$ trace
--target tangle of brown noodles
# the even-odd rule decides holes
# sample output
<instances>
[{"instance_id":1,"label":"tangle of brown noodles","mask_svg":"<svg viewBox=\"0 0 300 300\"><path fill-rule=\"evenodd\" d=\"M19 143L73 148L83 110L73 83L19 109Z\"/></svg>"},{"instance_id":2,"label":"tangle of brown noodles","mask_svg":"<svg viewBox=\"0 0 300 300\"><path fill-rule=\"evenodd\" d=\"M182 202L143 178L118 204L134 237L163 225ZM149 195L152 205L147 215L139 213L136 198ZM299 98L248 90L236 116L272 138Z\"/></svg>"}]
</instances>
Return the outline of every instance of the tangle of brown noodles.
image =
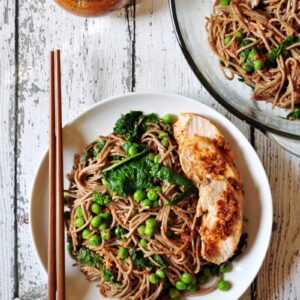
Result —
<instances>
[{"instance_id":1,"label":"tangle of brown noodles","mask_svg":"<svg viewBox=\"0 0 300 300\"><path fill-rule=\"evenodd\" d=\"M115 278L121 285L117 287L115 283L104 281L99 270L91 266L84 265L80 268L89 281L99 281L98 285L102 295L106 297L115 297L121 299L170 299L167 291L164 287L164 280L160 280L157 284L151 284L148 279L149 274L155 272L155 268L151 267L140 269L134 266L130 256L126 261L119 258L117 254L118 247L130 247L142 252L147 257L159 268L161 266L150 257L155 254L159 254L168 264L165 274L174 286L183 271L193 274L199 273L204 263L200 255L200 236L197 231L200 221L196 217L197 195L193 195L173 206L165 205L181 191L179 187L156 179L155 185L164 187L162 192L158 192L160 197L158 208L143 207L130 196L124 197L113 194L111 202L104 209L110 212L112 217L108 229L110 230L119 225L127 230L126 240L120 240L114 236L108 241L102 240L98 246L91 246L81 235L84 228L92 230L90 235L99 234L99 229L90 225L93 214L90 209L93 202L93 193L98 192L109 194L109 188L101 183L102 176L101 171L114 163L113 156L117 155L123 157L127 156L121 145L125 143L124 137L113 134L107 136L100 136L98 141L106 140L106 144L100 153L94 158L88 158L86 162L82 163L77 155L75 159L72 173L69 175L70 185L68 192L68 204L71 210L69 219L67 223L69 240L72 244L72 252L76 253L81 246L86 247L103 258L105 268L113 273ZM149 146L152 153L161 155L160 163L180 173L182 172L177 151L177 144L171 136L167 137L169 143L166 148L161 145L158 135L165 130L157 124L151 124L152 128L142 135L140 142ZM156 219L157 229L154 237L138 236L137 227L144 223L149 217ZM199 295L215 290L219 277L209 286L198 285L195 292L184 291L181 295ZM80 229L75 226L76 215L75 210L81 206L85 223ZM139 242L141 237L148 241L148 247L142 247ZM98 146L94 143L84 148L86 150Z\"/></svg>"},{"instance_id":2,"label":"tangle of brown noodles","mask_svg":"<svg viewBox=\"0 0 300 300\"><path fill-rule=\"evenodd\" d=\"M232 80L235 74L241 76L245 82L253 88L253 99L258 100L264 100L270 102L275 106L294 110L295 105L300 103L300 33L300 0L231 0L230 5L219 5L220 0L216 0L213 9L213 13L207 20L206 29L208 33L209 42L212 49L219 57L221 61L220 65L227 79ZM266 62L268 54L287 38L292 35L298 37L298 41L285 49L289 51L286 58L282 52L278 57L275 66L266 66L260 70L255 70L251 73L247 73L242 67L242 63L240 59L240 53L244 50L256 46L260 53L262 59ZM239 47L239 41L235 36L235 32L243 32L243 38L251 41L250 44L242 48ZM224 41L226 37L233 37L227 46Z\"/></svg>"}]
</instances>

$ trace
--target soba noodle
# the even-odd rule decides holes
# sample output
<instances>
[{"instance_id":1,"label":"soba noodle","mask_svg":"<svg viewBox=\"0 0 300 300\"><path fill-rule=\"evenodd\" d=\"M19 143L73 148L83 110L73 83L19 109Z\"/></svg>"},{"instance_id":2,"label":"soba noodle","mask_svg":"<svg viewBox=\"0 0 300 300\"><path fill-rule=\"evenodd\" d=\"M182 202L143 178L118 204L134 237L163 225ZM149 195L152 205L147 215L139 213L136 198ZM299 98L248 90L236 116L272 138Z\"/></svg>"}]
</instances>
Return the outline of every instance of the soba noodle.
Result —
<instances>
[{"instance_id":1,"label":"soba noodle","mask_svg":"<svg viewBox=\"0 0 300 300\"><path fill-rule=\"evenodd\" d=\"M78 261L76 265L81 265L81 270L86 276L89 281L99 281L98 286L101 294L106 297L115 297L121 299L170 299L169 290L181 276L182 272L187 272L191 274L199 274L206 263L200 256L201 239L197 230L201 218L196 218L197 194L189 196L176 205L171 206L165 205L182 191L182 187L177 186L155 178L155 186L160 187L158 191L159 197L158 207L144 207L130 195L125 197L112 193L110 203L102 207L102 212L109 212L111 217L107 223L107 228L112 234L109 240L102 239L98 246L91 246L88 241L81 236L84 229L90 229L90 235L100 234L100 230L91 225L91 220L95 215L91 210L94 193L110 194L109 188L103 180L102 171L127 155L122 146L126 141L123 136L113 133L107 136L101 136L93 143L84 149L83 155L94 152L97 156L81 158L78 154L75 158L72 172L69 176L70 186L68 192L68 205L71 209L69 220L67 219L68 239L71 244L70 253ZM158 135L171 129L170 125L159 123L151 123L147 131L142 134L139 143L148 146L153 155L160 155L160 163L170 168L178 173L182 173L181 167L177 151L177 145L171 134L164 138L169 142L166 147L162 146ZM186 290L180 295L201 295L214 290L221 276L217 275L207 286L194 282L194 289ZM137 232L137 228L151 217L156 220L157 226L155 235L151 237L145 235L141 236ZM155 284L151 284L148 279L149 274L162 267L155 255L159 256L168 265L164 269L165 277ZM78 254L82 246L93 257L97 256L102 263L91 264L80 261ZM133 259L134 252L150 260L151 264L143 268L135 265ZM129 255L127 259L121 259L118 255L118 250L121 247L129 248ZM80 206L84 223L78 228L76 224L77 215L76 210ZM125 231L121 238L112 233L117 226L121 226ZM99 152L97 147L102 141L106 141L103 149ZM148 243L146 247L141 246L141 238L145 239ZM103 275L103 269L110 276L107 280Z\"/></svg>"}]
</instances>

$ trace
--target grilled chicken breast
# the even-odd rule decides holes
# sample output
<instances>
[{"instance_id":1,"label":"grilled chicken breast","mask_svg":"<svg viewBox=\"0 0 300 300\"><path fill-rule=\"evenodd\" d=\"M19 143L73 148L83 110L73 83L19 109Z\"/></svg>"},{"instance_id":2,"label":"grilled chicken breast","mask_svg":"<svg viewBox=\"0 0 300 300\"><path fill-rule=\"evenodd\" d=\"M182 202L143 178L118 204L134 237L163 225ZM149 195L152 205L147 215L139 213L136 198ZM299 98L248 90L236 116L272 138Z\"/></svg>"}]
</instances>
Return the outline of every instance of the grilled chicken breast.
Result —
<instances>
[{"instance_id":1,"label":"grilled chicken breast","mask_svg":"<svg viewBox=\"0 0 300 300\"><path fill-rule=\"evenodd\" d=\"M174 125L174 136L179 146L179 154L180 160L184 173L192 180L199 190L199 199L197 207L197 217L202 216L201 224L199 230L202 242L201 250L201 254L207 261L219 264L229 259L234 253L237 247L242 231L242 214L243 194L242 181L237 169L233 153L230 147L225 140L221 132L207 119L198 115L189 113L184 113L179 115L178 121Z\"/></svg>"}]
</instances>

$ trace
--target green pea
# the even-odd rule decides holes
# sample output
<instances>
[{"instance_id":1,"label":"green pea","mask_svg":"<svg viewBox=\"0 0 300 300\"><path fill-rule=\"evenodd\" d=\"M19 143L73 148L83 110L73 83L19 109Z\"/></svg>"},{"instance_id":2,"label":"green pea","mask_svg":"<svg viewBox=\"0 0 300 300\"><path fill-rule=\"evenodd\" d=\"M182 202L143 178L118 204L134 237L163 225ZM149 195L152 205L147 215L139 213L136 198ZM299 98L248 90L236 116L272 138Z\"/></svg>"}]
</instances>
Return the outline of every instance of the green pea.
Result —
<instances>
[{"instance_id":1,"label":"green pea","mask_svg":"<svg viewBox=\"0 0 300 300\"><path fill-rule=\"evenodd\" d=\"M99 226L101 223L101 217L102 216L98 215L94 217L93 217L91 221L91 225L94 227L99 227Z\"/></svg>"},{"instance_id":2,"label":"green pea","mask_svg":"<svg viewBox=\"0 0 300 300\"><path fill-rule=\"evenodd\" d=\"M175 283L176 289L177 289L182 291L186 289L186 287L187 287L185 283L184 283L180 280L176 281L176 285Z\"/></svg>"},{"instance_id":3,"label":"green pea","mask_svg":"<svg viewBox=\"0 0 300 300\"><path fill-rule=\"evenodd\" d=\"M111 232L108 230L105 230L101 231L101 238L104 240L110 240L111 236Z\"/></svg>"},{"instance_id":4,"label":"green pea","mask_svg":"<svg viewBox=\"0 0 300 300\"><path fill-rule=\"evenodd\" d=\"M148 199L144 199L146 200L141 201L141 206L146 207L148 206L151 207L151 203L152 204L150 200Z\"/></svg>"},{"instance_id":5,"label":"green pea","mask_svg":"<svg viewBox=\"0 0 300 300\"><path fill-rule=\"evenodd\" d=\"M153 227L148 227L146 226L144 234L150 237L152 237L155 233L155 228Z\"/></svg>"},{"instance_id":6,"label":"green pea","mask_svg":"<svg viewBox=\"0 0 300 300\"><path fill-rule=\"evenodd\" d=\"M120 237L123 233L124 232L124 228L122 228L122 227L118 225L115 229L115 235Z\"/></svg>"},{"instance_id":7,"label":"green pea","mask_svg":"<svg viewBox=\"0 0 300 300\"><path fill-rule=\"evenodd\" d=\"M161 156L160 155L156 155L154 158L154 163L157 163L158 164L161 158Z\"/></svg>"},{"instance_id":8,"label":"green pea","mask_svg":"<svg viewBox=\"0 0 300 300\"><path fill-rule=\"evenodd\" d=\"M210 268L204 268L203 270L203 274L207 276L210 276L211 275L211 271Z\"/></svg>"},{"instance_id":9,"label":"green pea","mask_svg":"<svg viewBox=\"0 0 300 300\"><path fill-rule=\"evenodd\" d=\"M99 230L104 230L108 228L106 227L108 227L106 222L102 222L99 226Z\"/></svg>"},{"instance_id":10,"label":"green pea","mask_svg":"<svg viewBox=\"0 0 300 300\"><path fill-rule=\"evenodd\" d=\"M68 192L64 191L63 197L66 198L70 197L69 196Z\"/></svg>"},{"instance_id":11,"label":"green pea","mask_svg":"<svg viewBox=\"0 0 300 300\"><path fill-rule=\"evenodd\" d=\"M234 35L236 39L241 40L245 37L244 36L242 32L239 31L234 34Z\"/></svg>"},{"instance_id":12,"label":"green pea","mask_svg":"<svg viewBox=\"0 0 300 300\"><path fill-rule=\"evenodd\" d=\"M168 136L168 133L166 132L162 132L159 134L159 138L163 138Z\"/></svg>"},{"instance_id":13,"label":"green pea","mask_svg":"<svg viewBox=\"0 0 300 300\"><path fill-rule=\"evenodd\" d=\"M159 278L153 273L152 273L150 274L149 274L148 278L150 282L150 283L155 284L159 282Z\"/></svg>"},{"instance_id":14,"label":"green pea","mask_svg":"<svg viewBox=\"0 0 300 300\"><path fill-rule=\"evenodd\" d=\"M148 243L147 240L143 239L142 240L141 238L140 243L142 247L147 247Z\"/></svg>"},{"instance_id":15,"label":"green pea","mask_svg":"<svg viewBox=\"0 0 300 300\"><path fill-rule=\"evenodd\" d=\"M217 288L222 291L226 291L230 289L230 284L229 282L224 280L220 280L217 285Z\"/></svg>"},{"instance_id":16,"label":"green pea","mask_svg":"<svg viewBox=\"0 0 300 300\"><path fill-rule=\"evenodd\" d=\"M108 186L109 186L109 182L104 178L101 180L103 185Z\"/></svg>"},{"instance_id":17,"label":"green pea","mask_svg":"<svg viewBox=\"0 0 300 300\"><path fill-rule=\"evenodd\" d=\"M247 72L251 72L253 69L251 65L245 64L247 65L243 65L242 68Z\"/></svg>"},{"instance_id":18,"label":"green pea","mask_svg":"<svg viewBox=\"0 0 300 300\"><path fill-rule=\"evenodd\" d=\"M134 192L133 197L135 200L139 202L145 199L146 197L146 193L142 190L138 190Z\"/></svg>"},{"instance_id":19,"label":"green pea","mask_svg":"<svg viewBox=\"0 0 300 300\"><path fill-rule=\"evenodd\" d=\"M146 227L145 225L140 225L137 229L139 235L145 235L145 231Z\"/></svg>"},{"instance_id":20,"label":"green pea","mask_svg":"<svg viewBox=\"0 0 300 300\"><path fill-rule=\"evenodd\" d=\"M151 207L154 208L158 208L159 206L159 201L157 200L153 201L151 201Z\"/></svg>"},{"instance_id":21,"label":"green pea","mask_svg":"<svg viewBox=\"0 0 300 300\"><path fill-rule=\"evenodd\" d=\"M256 49L254 47L250 52L248 56L248 60L249 58L250 60L256 56L258 55L258 53Z\"/></svg>"},{"instance_id":22,"label":"green pea","mask_svg":"<svg viewBox=\"0 0 300 300\"><path fill-rule=\"evenodd\" d=\"M166 148L167 147L169 143L167 139L162 139L161 142L162 146L164 146Z\"/></svg>"},{"instance_id":23,"label":"green pea","mask_svg":"<svg viewBox=\"0 0 300 300\"><path fill-rule=\"evenodd\" d=\"M101 210L101 206L97 203L93 203L91 207L92 212L98 214L100 211Z\"/></svg>"},{"instance_id":24,"label":"green pea","mask_svg":"<svg viewBox=\"0 0 300 300\"><path fill-rule=\"evenodd\" d=\"M85 221L83 217L79 217L81 218L77 218L75 221L75 226L78 228L82 227L85 223Z\"/></svg>"},{"instance_id":25,"label":"green pea","mask_svg":"<svg viewBox=\"0 0 300 300\"><path fill-rule=\"evenodd\" d=\"M131 146L130 148L129 146L128 153L131 157L132 156L136 154L137 152L137 147L135 146Z\"/></svg>"},{"instance_id":26,"label":"green pea","mask_svg":"<svg viewBox=\"0 0 300 300\"><path fill-rule=\"evenodd\" d=\"M162 187L160 186L158 186L153 189L158 192L158 191L161 192L162 192Z\"/></svg>"},{"instance_id":27,"label":"green pea","mask_svg":"<svg viewBox=\"0 0 300 300\"><path fill-rule=\"evenodd\" d=\"M67 250L70 254L72 252L72 248L73 248L71 243L68 242L67 245Z\"/></svg>"},{"instance_id":28,"label":"green pea","mask_svg":"<svg viewBox=\"0 0 300 300\"><path fill-rule=\"evenodd\" d=\"M171 124L173 123L175 119L173 115L171 114L166 114L163 118L164 123L167 124Z\"/></svg>"},{"instance_id":29,"label":"green pea","mask_svg":"<svg viewBox=\"0 0 300 300\"><path fill-rule=\"evenodd\" d=\"M187 284L191 283L192 279L193 279L191 274L187 272L184 272L181 276L181 281L186 284Z\"/></svg>"},{"instance_id":30,"label":"green pea","mask_svg":"<svg viewBox=\"0 0 300 300\"><path fill-rule=\"evenodd\" d=\"M83 239L87 239L90 234L91 234L91 230L87 229L84 229L82 233L82 237Z\"/></svg>"},{"instance_id":31,"label":"green pea","mask_svg":"<svg viewBox=\"0 0 300 300\"><path fill-rule=\"evenodd\" d=\"M155 273L157 277L161 278L165 278L165 272L161 269L157 269Z\"/></svg>"},{"instance_id":32,"label":"green pea","mask_svg":"<svg viewBox=\"0 0 300 300\"><path fill-rule=\"evenodd\" d=\"M163 185L162 187L162 191L165 191L166 190L168 186L167 185Z\"/></svg>"},{"instance_id":33,"label":"green pea","mask_svg":"<svg viewBox=\"0 0 300 300\"><path fill-rule=\"evenodd\" d=\"M231 36L227 36L226 38L225 36L224 43L226 45L227 45L231 42L232 38Z\"/></svg>"},{"instance_id":34,"label":"green pea","mask_svg":"<svg viewBox=\"0 0 300 300\"><path fill-rule=\"evenodd\" d=\"M122 285L119 283L115 283L115 287L118 291L119 290L122 288Z\"/></svg>"},{"instance_id":35,"label":"green pea","mask_svg":"<svg viewBox=\"0 0 300 300\"><path fill-rule=\"evenodd\" d=\"M147 219L145 223L146 225L146 227L150 227L155 228L156 226L156 220L152 218L148 218L150 219Z\"/></svg>"},{"instance_id":36,"label":"green pea","mask_svg":"<svg viewBox=\"0 0 300 300\"><path fill-rule=\"evenodd\" d=\"M128 248L122 247L121 246L118 250L118 257L122 259L125 259L129 256L129 252Z\"/></svg>"},{"instance_id":37,"label":"green pea","mask_svg":"<svg viewBox=\"0 0 300 300\"><path fill-rule=\"evenodd\" d=\"M78 208L77 206L75 213L76 211L76 216L81 217L83 217L82 207L80 205Z\"/></svg>"},{"instance_id":38,"label":"green pea","mask_svg":"<svg viewBox=\"0 0 300 300\"><path fill-rule=\"evenodd\" d=\"M231 269L231 264L229 263L227 263L221 267L220 270L221 273L225 273L230 272L232 268Z\"/></svg>"},{"instance_id":39,"label":"green pea","mask_svg":"<svg viewBox=\"0 0 300 300\"><path fill-rule=\"evenodd\" d=\"M219 5L224 5L228 6L229 5L231 0L220 0L219 3Z\"/></svg>"},{"instance_id":40,"label":"green pea","mask_svg":"<svg viewBox=\"0 0 300 300\"><path fill-rule=\"evenodd\" d=\"M89 238L89 243L91 246L95 246L99 245L101 240L99 235L94 235Z\"/></svg>"},{"instance_id":41,"label":"green pea","mask_svg":"<svg viewBox=\"0 0 300 300\"><path fill-rule=\"evenodd\" d=\"M253 65L254 69L259 70L263 69L264 67L264 61L261 59L257 59L253 61Z\"/></svg>"},{"instance_id":42,"label":"green pea","mask_svg":"<svg viewBox=\"0 0 300 300\"><path fill-rule=\"evenodd\" d=\"M148 156L148 158L150 161L154 161L155 155L153 153L149 153Z\"/></svg>"},{"instance_id":43,"label":"green pea","mask_svg":"<svg viewBox=\"0 0 300 300\"><path fill-rule=\"evenodd\" d=\"M152 201L157 200L159 196L158 196L157 192L153 189L150 189L147 194L148 199Z\"/></svg>"},{"instance_id":44,"label":"green pea","mask_svg":"<svg viewBox=\"0 0 300 300\"><path fill-rule=\"evenodd\" d=\"M197 282L200 284L204 284L208 282L208 278L209 279L207 275L202 275L199 277L198 278Z\"/></svg>"},{"instance_id":45,"label":"green pea","mask_svg":"<svg viewBox=\"0 0 300 300\"><path fill-rule=\"evenodd\" d=\"M111 217L111 213L109 212L103 212L99 214L101 218L106 220L110 218Z\"/></svg>"},{"instance_id":46,"label":"green pea","mask_svg":"<svg viewBox=\"0 0 300 300\"><path fill-rule=\"evenodd\" d=\"M180 294L178 290L174 288L171 288L169 292L170 297L173 299L174 299L180 296Z\"/></svg>"}]
</instances>

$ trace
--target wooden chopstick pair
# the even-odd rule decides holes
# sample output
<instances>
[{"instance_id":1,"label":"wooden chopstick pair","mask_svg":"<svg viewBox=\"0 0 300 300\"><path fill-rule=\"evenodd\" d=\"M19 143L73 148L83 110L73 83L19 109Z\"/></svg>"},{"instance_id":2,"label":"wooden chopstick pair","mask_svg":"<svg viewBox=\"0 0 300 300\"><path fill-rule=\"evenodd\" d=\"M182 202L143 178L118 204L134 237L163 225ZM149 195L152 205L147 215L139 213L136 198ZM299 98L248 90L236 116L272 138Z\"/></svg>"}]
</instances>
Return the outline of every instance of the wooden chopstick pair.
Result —
<instances>
[{"instance_id":1,"label":"wooden chopstick pair","mask_svg":"<svg viewBox=\"0 0 300 300\"><path fill-rule=\"evenodd\" d=\"M61 83L60 60L60 50L50 51L50 117L50 130L49 161L49 213L48 236L48 300L65 300L65 282L64 233L64 209L63 186L63 166L62 143L62 128L61 105Z\"/></svg>"}]
</instances>

